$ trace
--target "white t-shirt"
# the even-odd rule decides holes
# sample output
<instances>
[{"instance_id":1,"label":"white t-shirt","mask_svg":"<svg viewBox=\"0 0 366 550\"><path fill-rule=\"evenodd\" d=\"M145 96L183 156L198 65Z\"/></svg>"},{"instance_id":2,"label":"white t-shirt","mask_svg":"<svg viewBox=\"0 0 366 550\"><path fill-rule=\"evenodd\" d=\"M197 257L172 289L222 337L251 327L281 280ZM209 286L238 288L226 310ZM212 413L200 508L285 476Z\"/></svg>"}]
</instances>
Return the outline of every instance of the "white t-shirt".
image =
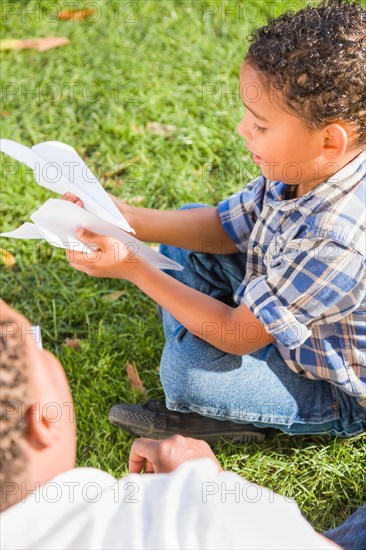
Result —
<instances>
[{"instance_id":1,"label":"white t-shirt","mask_svg":"<svg viewBox=\"0 0 366 550\"><path fill-rule=\"evenodd\" d=\"M78 468L61 474L29 495L25 501L16 504L1 514L1 546L2 550L13 549L154 549L260 549L283 550L310 549L319 550L336 548L333 544L317 534L302 516L296 503L248 481L233 473L218 473L216 465L208 458L183 463L177 470L168 474L127 475L118 481L105 472L90 468Z\"/></svg>"}]
</instances>

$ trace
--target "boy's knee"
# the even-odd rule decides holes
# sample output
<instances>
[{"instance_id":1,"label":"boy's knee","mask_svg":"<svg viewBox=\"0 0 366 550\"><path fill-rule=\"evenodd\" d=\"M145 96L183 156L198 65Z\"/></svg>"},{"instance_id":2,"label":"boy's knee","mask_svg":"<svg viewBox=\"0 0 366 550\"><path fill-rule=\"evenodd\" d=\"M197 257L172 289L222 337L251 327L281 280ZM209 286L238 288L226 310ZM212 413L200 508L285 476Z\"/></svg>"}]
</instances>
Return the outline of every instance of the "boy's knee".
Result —
<instances>
[{"instance_id":1,"label":"boy's knee","mask_svg":"<svg viewBox=\"0 0 366 550\"><path fill-rule=\"evenodd\" d=\"M190 392L192 389L192 382L190 372L193 367L186 358L173 357L166 345L161 359L160 370L160 379L166 396L169 401L186 402L190 399Z\"/></svg>"}]
</instances>

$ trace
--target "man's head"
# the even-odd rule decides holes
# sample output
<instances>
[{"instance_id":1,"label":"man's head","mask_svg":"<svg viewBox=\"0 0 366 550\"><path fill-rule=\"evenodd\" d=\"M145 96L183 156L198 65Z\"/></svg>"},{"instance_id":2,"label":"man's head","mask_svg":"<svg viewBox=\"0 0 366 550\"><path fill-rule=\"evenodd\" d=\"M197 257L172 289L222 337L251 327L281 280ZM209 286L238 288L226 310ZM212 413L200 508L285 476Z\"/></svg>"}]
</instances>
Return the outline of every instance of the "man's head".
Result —
<instances>
[{"instance_id":1,"label":"man's head","mask_svg":"<svg viewBox=\"0 0 366 550\"><path fill-rule=\"evenodd\" d=\"M0 447L1 510L4 510L56 475L75 466L76 438L73 406L68 384L63 368L53 355L38 348L34 339L29 322L21 315L13 310L4 302L0 300L0 358L1 414Z\"/></svg>"},{"instance_id":2,"label":"man's head","mask_svg":"<svg viewBox=\"0 0 366 550\"><path fill-rule=\"evenodd\" d=\"M239 133L248 140L248 148L256 155L254 159L261 167L265 176L288 183L306 183L317 180L321 182L326 174L331 175L366 147L366 12L359 4L333 0L328 0L315 7L309 6L294 14L286 13L255 32L251 37L252 42L241 69L241 90L243 102L248 109L238 128Z\"/></svg>"}]
</instances>

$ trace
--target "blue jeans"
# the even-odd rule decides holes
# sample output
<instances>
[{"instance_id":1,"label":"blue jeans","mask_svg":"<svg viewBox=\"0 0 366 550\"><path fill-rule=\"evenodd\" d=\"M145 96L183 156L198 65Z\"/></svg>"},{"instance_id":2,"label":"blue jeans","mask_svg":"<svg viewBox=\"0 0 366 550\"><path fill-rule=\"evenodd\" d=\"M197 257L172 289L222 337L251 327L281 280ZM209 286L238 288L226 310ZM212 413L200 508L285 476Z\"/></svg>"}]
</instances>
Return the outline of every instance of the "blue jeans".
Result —
<instances>
[{"instance_id":1,"label":"blue jeans","mask_svg":"<svg viewBox=\"0 0 366 550\"><path fill-rule=\"evenodd\" d=\"M360 508L339 526L324 533L324 536L336 543L345 550L366 550L366 504L365 504Z\"/></svg>"},{"instance_id":2,"label":"blue jeans","mask_svg":"<svg viewBox=\"0 0 366 550\"><path fill-rule=\"evenodd\" d=\"M169 409L184 412L196 412L205 416L242 423L251 423L258 427L279 429L289 434L329 434L347 437L362 433L366 427L366 412L356 400L326 381L304 378L289 369L273 343L242 357L224 352L192 334L164 309L163 322L166 341L160 367L161 380L166 396L166 404ZM185 266L183 271L166 271L173 277L187 285L234 307L233 294L244 278L246 266L246 254L240 253L225 255L198 253L166 245L161 245L160 252ZM183 208L192 208L204 205L188 205Z\"/></svg>"}]
</instances>

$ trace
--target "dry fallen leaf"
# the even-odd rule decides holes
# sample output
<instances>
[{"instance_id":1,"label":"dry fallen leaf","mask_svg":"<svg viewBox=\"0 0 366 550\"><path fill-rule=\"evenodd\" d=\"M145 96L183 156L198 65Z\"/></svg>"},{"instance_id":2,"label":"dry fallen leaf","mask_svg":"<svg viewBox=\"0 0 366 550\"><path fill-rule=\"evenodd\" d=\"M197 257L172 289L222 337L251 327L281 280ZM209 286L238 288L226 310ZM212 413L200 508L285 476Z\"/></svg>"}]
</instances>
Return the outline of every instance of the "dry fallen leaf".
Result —
<instances>
[{"instance_id":1,"label":"dry fallen leaf","mask_svg":"<svg viewBox=\"0 0 366 550\"><path fill-rule=\"evenodd\" d=\"M103 174L103 177L107 178L111 178L115 176L119 175L125 171L126 169L124 162L123 164L121 164L117 165Z\"/></svg>"},{"instance_id":2,"label":"dry fallen leaf","mask_svg":"<svg viewBox=\"0 0 366 550\"><path fill-rule=\"evenodd\" d=\"M1 260L3 264L10 268L12 268L14 267L16 262L14 256L9 252L2 248L0 248L0 254Z\"/></svg>"},{"instance_id":3,"label":"dry fallen leaf","mask_svg":"<svg viewBox=\"0 0 366 550\"><path fill-rule=\"evenodd\" d=\"M135 133L139 134L143 134L144 132L144 127L142 125L136 124L132 124L131 127L135 132Z\"/></svg>"},{"instance_id":4,"label":"dry fallen leaf","mask_svg":"<svg viewBox=\"0 0 366 550\"><path fill-rule=\"evenodd\" d=\"M102 300L105 302L112 302L117 300L122 296L126 294L126 292L124 291L114 291L102 297Z\"/></svg>"},{"instance_id":5,"label":"dry fallen leaf","mask_svg":"<svg viewBox=\"0 0 366 550\"><path fill-rule=\"evenodd\" d=\"M18 40L16 39L6 39L0 41L0 50L27 49L36 49L41 52L54 48L65 45L70 44L70 40L65 37L47 37L43 38Z\"/></svg>"},{"instance_id":6,"label":"dry fallen leaf","mask_svg":"<svg viewBox=\"0 0 366 550\"><path fill-rule=\"evenodd\" d=\"M172 125L166 125L162 124L159 122L148 122L146 125L146 131L155 135L158 135L166 137L171 137L177 129L176 126Z\"/></svg>"},{"instance_id":7,"label":"dry fallen leaf","mask_svg":"<svg viewBox=\"0 0 366 550\"><path fill-rule=\"evenodd\" d=\"M3 39L5 40L0 40L0 50L7 50L18 49L21 47L20 45L22 41L17 39Z\"/></svg>"},{"instance_id":8,"label":"dry fallen leaf","mask_svg":"<svg viewBox=\"0 0 366 550\"><path fill-rule=\"evenodd\" d=\"M61 46L70 44L70 40L68 38L64 37L47 37L45 38L41 38L37 40L37 48L40 52L55 48Z\"/></svg>"},{"instance_id":9,"label":"dry fallen leaf","mask_svg":"<svg viewBox=\"0 0 366 550\"><path fill-rule=\"evenodd\" d=\"M66 338L64 342L67 347L74 349L80 349L81 347L81 340L78 338Z\"/></svg>"},{"instance_id":10,"label":"dry fallen leaf","mask_svg":"<svg viewBox=\"0 0 366 550\"><path fill-rule=\"evenodd\" d=\"M132 364L133 363L128 363L126 367L127 373L127 377L133 389L138 391L146 395L146 389L139 376L136 365Z\"/></svg>"},{"instance_id":11,"label":"dry fallen leaf","mask_svg":"<svg viewBox=\"0 0 366 550\"><path fill-rule=\"evenodd\" d=\"M4 110L0 110L0 116L4 118L9 116L12 114L9 112Z\"/></svg>"},{"instance_id":12,"label":"dry fallen leaf","mask_svg":"<svg viewBox=\"0 0 366 550\"><path fill-rule=\"evenodd\" d=\"M136 157L135 157L122 163L117 164L117 165L102 175L106 178L110 178L118 175L128 170L129 166L138 162L140 158Z\"/></svg>"},{"instance_id":13,"label":"dry fallen leaf","mask_svg":"<svg viewBox=\"0 0 366 550\"><path fill-rule=\"evenodd\" d=\"M84 8L86 9L76 10L71 9L62 11L57 14L57 18L61 20L75 21L79 21L97 13L97 9L95 8Z\"/></svg>"}]
</instances>

